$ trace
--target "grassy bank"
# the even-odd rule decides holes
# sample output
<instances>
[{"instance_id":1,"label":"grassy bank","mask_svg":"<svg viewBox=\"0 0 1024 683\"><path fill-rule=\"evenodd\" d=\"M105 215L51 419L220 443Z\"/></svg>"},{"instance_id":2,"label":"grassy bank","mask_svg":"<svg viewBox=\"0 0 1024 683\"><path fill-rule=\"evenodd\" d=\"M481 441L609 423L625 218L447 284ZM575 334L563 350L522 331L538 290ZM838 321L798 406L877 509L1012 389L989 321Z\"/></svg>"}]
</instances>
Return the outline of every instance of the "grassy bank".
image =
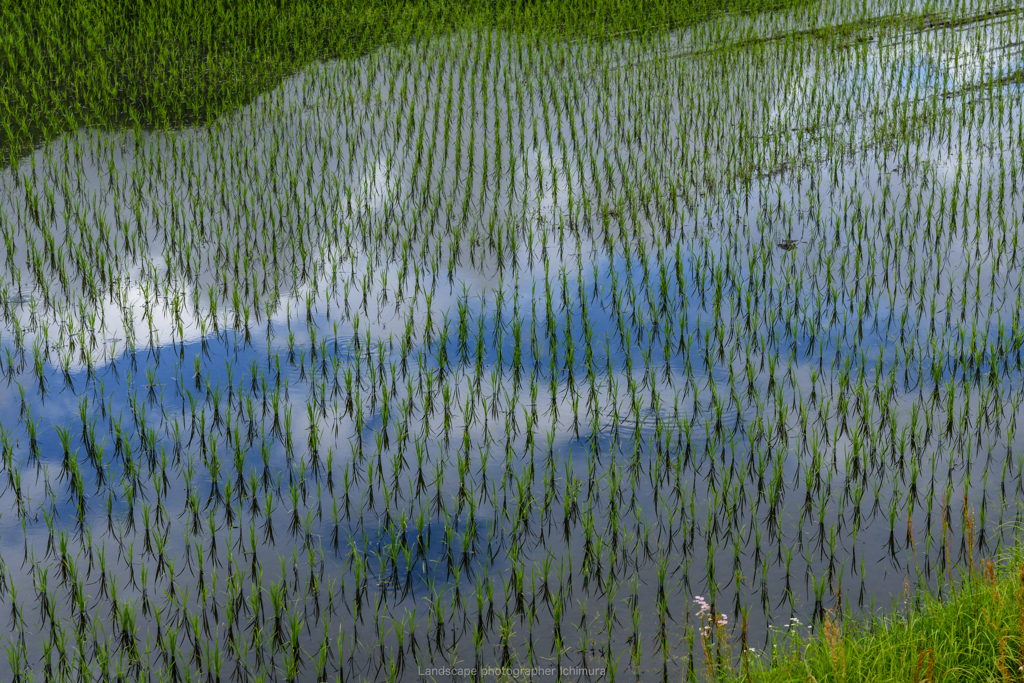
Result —
<instances>
[{"instance_id":1,"label":"grassy bank","mask_svg":"<svg viewBox=\"0 0 1024 683\"><path fill-rule=\"evenodd\" d=\"M0 59L6 75L0 91L0 153L5 157L80 125L112 125L171 126L208 121L243 104L280 82L282 77L315 60L359 55L384 43L451 28L489 25L548 30L598 36L630 30L685 25L723 11L751 11L794 4L789 0L692 0L682 3L665 0L538 0L530 3L507 0L434 1L370 0L361 3L344 0L263 2L254 0L157 0L153 2L110 0L21 0L0 7Z\"/></svg>"},{"instance_id":2,"label":"grassy bank","mask_svg":"<svg viewBox=\"0 0 1024 683\"><path fill-rule=\"evenodd\" d=\"M747 681L762 683L827 683L852 681L933 683L955 681L1019 681L1024 679L1024 553L1021 549L999 561L984 561L966 571L958 588L941 598L924 594L915 606L915 598L904 599L889 618L840 625L828 615L808 640L781 638L773 658L750 653L733 668L712 672L708 679L732 682Z\"/></svg>"}]
</instances>

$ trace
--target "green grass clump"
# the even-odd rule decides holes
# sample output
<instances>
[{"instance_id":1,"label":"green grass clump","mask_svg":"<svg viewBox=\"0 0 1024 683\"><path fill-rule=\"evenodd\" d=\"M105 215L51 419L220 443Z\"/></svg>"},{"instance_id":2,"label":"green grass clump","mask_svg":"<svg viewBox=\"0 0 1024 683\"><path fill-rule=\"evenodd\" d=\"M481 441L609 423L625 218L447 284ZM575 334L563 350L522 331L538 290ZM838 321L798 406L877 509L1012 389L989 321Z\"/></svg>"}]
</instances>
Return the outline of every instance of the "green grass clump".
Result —
<instances>
[{"instance_id":1,"label":"green grass clump","mask_svg":"<svg viewBox=\"0 0 1024 683\"><path fill-rule=\"evenodd\" d=\"M894 610L892 617L862 622L850 620L841 627L829 614L816 628L816 633L804 641L795 640L777 646L774 657L758 657L753 651L741 656L738 668L720 676L720 680L755 681L762 683L868 681L882 682L1019 681L1024 675L1024 551L1020 548L999 562L987 560L965 574L961 587L943 598L928 594L902 600L903 610Z\"/></svg>"}]
</instances>

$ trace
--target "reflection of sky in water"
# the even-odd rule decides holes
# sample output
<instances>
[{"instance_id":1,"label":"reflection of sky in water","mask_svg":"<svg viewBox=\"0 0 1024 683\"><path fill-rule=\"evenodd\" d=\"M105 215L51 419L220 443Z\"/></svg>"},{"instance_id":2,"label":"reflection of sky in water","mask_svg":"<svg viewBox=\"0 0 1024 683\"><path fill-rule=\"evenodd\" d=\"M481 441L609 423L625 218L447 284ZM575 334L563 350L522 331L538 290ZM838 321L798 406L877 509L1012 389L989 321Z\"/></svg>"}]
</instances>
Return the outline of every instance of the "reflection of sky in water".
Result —
<instances>
[{"instance_id":1,"label":"reflection of sky in water","mask_svg":"<svg viewBox=\"0 0 1024 683\"><path fill-rule=\"evenodd\" d=\"M567 58L540 50L561 92L542 77L523 101L465 85L466 109L445 146L442 111L460 47L388 49L359 63L311 68L215 130L145 134L155 148L139 153L119 142L82 162L86 225L115 225L133 213L105 184L108 165L133 170L143 202L148 248L84 319L103 321L91 370L82 361L77 304L48 310L37 290L11 301L17 285L8 272L0 368L11 380L0 393L2 424L28 509L25 544L14 513L0 518L5 566L26 595L34 576L24 548L45 564L50 510L62 531L75 527L78 501L62 469L61 427L82 467L87 521L109 546L141 541L143 504L168 534L168 554L181 557L188 543L210 538L189 528L213 520L222 557L228 532L244 541L233 552L239 565L264 564L269 582L293 578L310 545L322 545L324 574L342 582L347 611L327 617L333 630L364 629L351 604L404 620L414 607L423 630L439 595L464 602L450 618L459 656L471 657L478 588L491 581L497 613L520 602L515 580L541 606L532 629L550 635L555 623L543 596L571 566L573 595L562 628L604 608L608 581L625 597L635 576L645 638L656 632L657 561L671 565L671 614L682 625L691 595L716 593L720 612L751 605L751 641L765 639L768 624L820 614L810 577L841 580L847 605L885 604L909 582L934 587L942 570L936 521L945 494L959 534L962 495L985 511L985 550L1009 541L1017 474L1009 430L1018 410L1019 260L1009 256L1022 206L995 156L968 146L956 168L942 139L913 148L928 169L861 149L838 165L807 151L824 129L852 136L860 124L841 115L812 126L813 111L842 87L870 95L857 115L916 91L946 91L985 76L972 42L958 48L872 46L839 65L825 88L812 56L763 73L767 89L791 75L798 86L754 120L756 102L742 76L722 76L714 58L674 66L698 84L724 77L722 90L700 89L702 104L720 108L718 142L698 142L703 126L668 97L676 86L651 78L680 45L649 56L637 45L568 48ZM266 253L260 220L280 231L302 224L317 226L306 247L326 266L314 279L262 261L247 267L282 279L278 291L263 293L273 310L243 330L232 327L233 270L218 311L219 334L193 314L218 287L217 228ZM721 141L738 119L782 137L754 145L780 164L743 191L710 195L687 161L701 157L724 174L742 161ZM200 275L175 280L177 243L155 225L155 215L209 223L212 236L193 245ZM439 59L436 89L401 95L412 62ZM410 110L433 139L435 170L429 172L406 128ZM9 174L3 176L3 221L12 226L26 203ZM148 181L153 160L171 167L175 154L187 154L186 176ZM43 393L33 372L35 345L51 347ZM998 221L974 215L977 187L985 188ZM337 99L338 107L299 105L309 87ZM505 176L481 169L497 138ZM976 128L977 137L1017 129L1018 109L1007 122ZM42 178L61 172L59 142L52 162L36 152ZM650 122L638 132L604 123L622 106L624 121ZM519 58L499 37L491 69ZM248 159L209 171L224 147ZM628 624L607 637L615 648L628 648ZM240 513L215 500L230 485ZM26 244L19 243L15 258L27 279ZM640 77L642 99L620 97ZM136 352L126 353L129 322L135 326ZM66 377L59 358L76 339ZM36 424L38 457L31 452L29 422ZM80 144L116 138L81 132ZM24 335L24 354L11 343L17 326ZM52 221L62 239L76 228ZM58 195L54 215L73 208ZM133 483L147 498L128 502ZM497 653L496 630L482 638ZM146 347L151 324L158 349ZM689 133L666 141L665 129Z\"/></svg>"},{"instance_id":2,"label":"reflection of sky in water","mask_svg":"<svg viewBox=\"0 0 1024 683\"><path fill-rule=\"evenodd\" d=\"M909 58L883 65L879 65L879 76L887 81L890 86L901 92L917 90L923 88L927 91L934 90L945 91L951 84L951 79L941 63L926 56L911 55ZM895 74L896 78L892 78L891 74Z\"/></svg>"}]
</instances>

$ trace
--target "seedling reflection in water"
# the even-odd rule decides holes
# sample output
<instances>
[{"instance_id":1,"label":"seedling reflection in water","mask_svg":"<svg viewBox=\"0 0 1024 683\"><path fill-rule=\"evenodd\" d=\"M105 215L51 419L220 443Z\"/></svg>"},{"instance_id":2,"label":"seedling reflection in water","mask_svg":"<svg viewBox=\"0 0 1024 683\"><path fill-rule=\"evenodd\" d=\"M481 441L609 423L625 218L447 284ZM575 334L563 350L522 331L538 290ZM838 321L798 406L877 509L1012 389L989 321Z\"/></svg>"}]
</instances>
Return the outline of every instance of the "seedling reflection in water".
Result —
<instances>
[{"instance_id":1,"label":"seedling reflection in water","mask_svg":"<svg viewBox=\"0 0 1024 683\"><path fill-rule=\"evenodd\" d=\"M533 8L536 31L494 29L501 14L436 34L428 12L413 38L298 73L230 118L184 131L88 130L53 139L0 173L3 312L0 366L18 410L0 425L9 543L23 541L28 564L4 572L0 600L13 610L6 671L11 676L164 676L282 680L331 677L411 680L414 661L598 666L652 678L757 665L753 647L771 652L770 611L786 605L805 621L865 613L870 599L939 588L1014 536L1003 505L1014 493L1020 333L1017 253L1019 104L997 79L1021 13L999 14L1005 25L973 20L995 9L984 3L939 16L897 5L720 16L617 36L626 8L571 41L544 32L553 5ZM706 615L735 612L705 634L672 608L696 593L711 596ZM880 548L895 571L865 583L865 548ZM71 643L93 630L96 652L70 656ZM842 589L846 573L862 578L858 605ZM26 586L43 605L24 613L16 591ZM935 489L976 505L933 505ZM73 587L99 571L97 595ZM884 25L898 40L875 40L868 27ZM933 510L942 517L942 539L932 539ZM937 74L956 63L957 83ZM694 660L678 657L688 639Z\"/></svg>"}]
</instances>

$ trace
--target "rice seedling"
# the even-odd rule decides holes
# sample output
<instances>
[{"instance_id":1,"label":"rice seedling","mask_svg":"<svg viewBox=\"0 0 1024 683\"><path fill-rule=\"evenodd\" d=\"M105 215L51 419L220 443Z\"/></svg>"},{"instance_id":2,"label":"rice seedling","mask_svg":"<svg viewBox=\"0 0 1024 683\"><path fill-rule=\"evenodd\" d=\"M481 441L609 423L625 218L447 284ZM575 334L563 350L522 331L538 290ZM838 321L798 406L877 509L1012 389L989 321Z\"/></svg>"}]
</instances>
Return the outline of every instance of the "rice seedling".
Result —
<instances>
[{"instance_id":1,"label":"rice seedling","mask_svg":"<svg viewBox=\"0 0 1024 683\"><path fill-rule=\"evenodd\" d=\"M1022 341L1016 225L1021 221L1018 9L987 0L946 7L908 3L757 3L469 3L457 12L410 5L201 11L135 7L126 29L111 38L103 2L87 17L57 6L37 26L24 8L2 10L16 83L0 123L6 165L0 172L0 362L9 410L0 417L4 554L21 544L26 563L4 562L0 598L11 618L3 673L8 679L143 676L179 680L415 680L430 665L542 669L549 660L567 677L714 678L755 670L780 641L771 626L781 608L826 634L828 663L853 671L838 645L850 619L969 583L982 559L1015 541L1021 465L1016 426ZM196 39L159 40L175 22Z\"/></svg>"}]
</instances>

